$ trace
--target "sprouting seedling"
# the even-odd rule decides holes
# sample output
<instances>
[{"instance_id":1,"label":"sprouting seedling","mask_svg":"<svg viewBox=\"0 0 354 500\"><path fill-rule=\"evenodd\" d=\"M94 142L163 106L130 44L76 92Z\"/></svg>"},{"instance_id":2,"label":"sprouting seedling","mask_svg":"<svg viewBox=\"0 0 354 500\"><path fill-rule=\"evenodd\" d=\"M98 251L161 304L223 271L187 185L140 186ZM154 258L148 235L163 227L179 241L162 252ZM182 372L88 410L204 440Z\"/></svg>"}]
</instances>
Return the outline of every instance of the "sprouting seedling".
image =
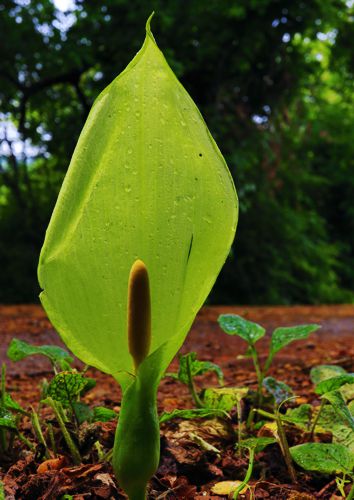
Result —
<instances>
[{"instance_id":1,"label":"sprouting seedling","mask_svg":"<svg viewBox=\"0 0 354 500\"><path fill-rule=\"evenodd\" d=\"M297 483L296 472L294 468L286 434L283 423L283 421L287 421L286 416L282 415L281 410L282 406L291 400L295 399L297 397L291 395L292 393L290 387L285 384L270 377L268 377L269 380L265 379L267 389L272 395L275 401L274 412L273 414L261 409L254 410L258 413L263 416L274 420L273 432L279 444L290 477L293 483Z\"/></svg>"},{"instance_id":2,"label":"sprouting seedling","mask_svg":"<svg viewBox=\"0 0 354 500\"><path fill-rule=\"evenodd\" d=\"M210 371L216 374L219 384L222 385L224 381L222 369L216 364L209 361L199 361L195 352L191 352L180 356L179 361L179 368L177 373L170 372L165 374L187 385L195 403L198 408L202 408L204 404L200 396L197 391L194 380L195 376L203 374Z\"/></svg>"},{"instance_id":3,"label":"sprouting seedling","mask_svg":"<svg viewBox=\"0 0 354 500\"><path fill-rule=\"evenodd\" d=\"M248 466L245 477L233 493L232 498L237 500L240 494L248 484L252 476L254 464L255 455L260 452L268 446L272 444L276 443L276 439L268 437L260 437L256 438L249 438L242 441L238 443L238 447L246 449L249 451L249 461Z\"/></svg>"},{"instance_id":4,"label":"sprouting seedling","mask_svg":"<svg viewBox=\"0 0 354 500\"><path fill-rule=\"evenodd\" d=\"M253 361L257 377L258 387L257 391L258 397L258 406L262 405L262 387L263 381L267 374L270 368L275 355L284 347L296 340L306 339L310 334L320 328L320 325L314 324L300 325L289 327L279 327L274 330L271 337L269 353L267 358L262 368L255 344L264 336L266 332L264 328L258 324L245 319L237 315L231 314L219 315L218 321L220 326L224 332L230 335L237 335L247 342L249 353Z\"/></svg>"},{"instance_id":5,"label":"sprouting seedling","mask_svg":"<svg viewBox=\"0 0 354 500\"><path fill-rule=\"evenodd\" d=\"M19 430L19 423L21 414L28 414L11 396L6 389L6 366L4 362L1 367L0 390L0 458L11 452L15 436L25 443L28 448L33 449L33 446Z\"/></svg>"},{"instance_id":6,"label":"sprouting seedling","mask_svg":"<svg viewBox=\"0 0 354 500\"><path fill-rule=\"evenodd\" d=\"M143 47L126 69L108 86L96 100L81 134L49 225L40 258L38 274L42 289L41 300L52 322L71 351L84 362L113 375L122 387L123 397L113 456L113 466L119 482L132 500L145 498L146 483L159 465L159 427L156 409L156 394L159 381L173 357L181 346L198 310L207 296L228 254L235 232L237 220L237 199L230 173L197 108L166 62L151 33L149 19ZM149 294L127 293L133 288L138 264L149 279ZM151 316L151 340L149 340L147 322Z\"/></svg>"}]
</instances>

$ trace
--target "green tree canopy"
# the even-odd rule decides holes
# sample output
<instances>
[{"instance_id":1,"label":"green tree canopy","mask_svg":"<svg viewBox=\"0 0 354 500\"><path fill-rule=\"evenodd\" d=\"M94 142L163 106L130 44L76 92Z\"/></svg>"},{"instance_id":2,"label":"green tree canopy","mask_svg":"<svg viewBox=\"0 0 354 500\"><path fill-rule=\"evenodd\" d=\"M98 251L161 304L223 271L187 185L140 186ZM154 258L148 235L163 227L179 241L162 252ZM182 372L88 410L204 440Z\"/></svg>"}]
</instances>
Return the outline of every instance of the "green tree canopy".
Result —
<instances>
[{"instance_id":1,"label":"green tree canopy","mask_svg":"<svg viewBox=\"0 0 354 500\"><path fill-rule=\"evenodd\" d=\"M126 65L141 45L146 19L154 8L156 14L153 21L154 33L170 64L202 111L232 171L240 198L240 221L233 251L210 299L215 302L242 303L306 303L352 301L354 286L353 254L354 250L354 142L352 138L353 108L353 2L340 0L314 0L306 1L277 0L201 1L73 0L68 11L61 11L49 0L11 0L0 2L0 26L2 42L0 46L0 234L0 302L35 301L38 292L36 265L46 226L74 147L88 112L96 96Z\"/></svg>"}]
</instances>

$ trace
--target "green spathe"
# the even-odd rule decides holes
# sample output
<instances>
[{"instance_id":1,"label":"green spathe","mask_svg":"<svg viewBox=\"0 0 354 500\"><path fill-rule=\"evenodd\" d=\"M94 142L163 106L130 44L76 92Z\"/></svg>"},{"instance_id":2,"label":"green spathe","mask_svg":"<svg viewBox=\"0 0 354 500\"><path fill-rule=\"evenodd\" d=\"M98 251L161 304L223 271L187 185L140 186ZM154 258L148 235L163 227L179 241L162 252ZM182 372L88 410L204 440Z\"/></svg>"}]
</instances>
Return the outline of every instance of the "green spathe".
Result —
<instances>
[{"instance_id":1,"label":"green spathe","mask_svg":"<svg viewBox=\"0 0 354 500\"><path fill-rule=\"evenodd\" d=\"M149 452L155 467L158 431L155 400L158 383L171 360L183 342L197 312L207 296L228 254L237 225L237 199L230 173L197 108L170 68L154 40L148 21L146 37L142 48L124 71L103 91L94 104L81 134L49 225L40 258L38 274L42 290L41 299L50 319L71 351L85 362L113 375L122 386L124 393L118 429L119 444L125 457L134 451L123 428L125 421L134 438L133 424L140 425L141 419L131 417L143 408L139 398L149 386L150 404L142 410L149 415L154 444L146 444L146 454L141 453L141 463L147 462ZM135 376L133 358L129 355L127 329L127 298L129 274L133 263L140 258L148 268L151 297L151 344L149 354L140 365ZM135 478L143 472L134 471Z\"/></svg>"}]
</instances>

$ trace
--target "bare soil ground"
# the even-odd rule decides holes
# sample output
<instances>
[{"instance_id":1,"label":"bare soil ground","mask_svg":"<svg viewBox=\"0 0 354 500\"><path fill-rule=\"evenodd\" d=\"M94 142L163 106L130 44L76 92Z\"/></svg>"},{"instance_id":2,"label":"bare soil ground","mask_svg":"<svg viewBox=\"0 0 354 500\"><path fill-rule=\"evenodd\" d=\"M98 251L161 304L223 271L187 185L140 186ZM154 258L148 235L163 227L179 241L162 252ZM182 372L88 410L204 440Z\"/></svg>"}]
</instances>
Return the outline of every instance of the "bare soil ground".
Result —
<instances>
[{"instance_id":1,"label":"bare soil ground","mask_svg":"<svg viewBox=\"0 0 354 500\"><path fill-rule=\"evenodd\" d=\"M206 307L201 310L182 349L182 353L196 351L199 359L215 362L223 369L226 386L256 386L256 378L250 360L236 358L245 352L245 343L237 337L230 337L221 331L216 320L220 313L234 313L261 324L267 328L267 336L259 341L263 360L266 354L269 335L275 327L307 323L319 323L323 327L304 341L295 342L283 350L276 359L270 374L290 385L298 396L298 403L320 404L309 378L310 367L320 364L337 364L354 373L354 305L332 306L254 307ZM195 499L228 498L211 494L212 485L223 480L243 480L248 460L235 456L234 439L227 426L208 421L187 421L173 420L161 426L161 465L150 486L150 499ZM61 499L66 493L76 499L126 498L117 486L109 464L89 461L75 468L67 457L59 470L37 473L39 463L33 454L17 446L12 463L3 464L0 472L8 499ZM40 400L40 381L51 376L51 364L40 356L28 358L15 364L7 359L6 352L9 342L15 337L34 344L52 344L63 345L40 306L1 306L0 311L0 358L7 363L7 388L14 398L26 408ZM279 451L271 447L269 452L259 454L252 484L255 498L286 499L330 499L341 498L332 479L318 476L314 477L299 470L297 484L291 484ZM161 383L158 398L159 412L193 407L193 402L187 388L179 382L166 377ZM94 369L90 369L88 374L97 380L97 385L85 397L86 402L110 407L119 411L120 392L112 378ZM99 425L101 441L108 449L113 444L115 421ZM196 431L200 436L220 450L220 454L204 451L189 436ZM200 388L218 384L215 375L207 374L196 380ZM22 431L29 439L33 438L29 421L24 418ZM177 371L178 363L176 358L168 371ZM296 443L296 435L289 437ZM251 498L248 493L242 498Z\"/></svg>"}]
</instances>

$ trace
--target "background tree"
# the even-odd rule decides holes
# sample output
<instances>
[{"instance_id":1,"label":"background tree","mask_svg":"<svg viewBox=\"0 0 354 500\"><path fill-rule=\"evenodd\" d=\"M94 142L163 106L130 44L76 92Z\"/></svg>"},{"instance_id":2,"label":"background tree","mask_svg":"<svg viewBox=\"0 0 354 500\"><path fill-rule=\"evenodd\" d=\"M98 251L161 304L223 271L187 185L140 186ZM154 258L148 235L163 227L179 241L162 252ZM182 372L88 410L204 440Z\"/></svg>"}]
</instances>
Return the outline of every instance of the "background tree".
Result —
<instances>
[{"instance_id":1,"label":"background tree","mask_svg":"<svg viewBox=\"0 0 354 500\"><path fill-rule=\"evenodd\" d=\"M78 136L95 97L127 64L143 43L145 20L154 8L153 31L170 64L200 108L230 167L239 192L241 213L234 249L211 297L211 301L229 303L307 303L353 301L354 279L353 257L354 247L354 176L352 126L354 117L353 96L353 2L340 0L310 0L306 2L289 0L187 0L106 0L76 0L65 13L48 0L0 1L0 27L2 41L0 45L0 155L0 302L35 301L38 293L36 266L46 226Z\"/></svg>"}]
</instances>

